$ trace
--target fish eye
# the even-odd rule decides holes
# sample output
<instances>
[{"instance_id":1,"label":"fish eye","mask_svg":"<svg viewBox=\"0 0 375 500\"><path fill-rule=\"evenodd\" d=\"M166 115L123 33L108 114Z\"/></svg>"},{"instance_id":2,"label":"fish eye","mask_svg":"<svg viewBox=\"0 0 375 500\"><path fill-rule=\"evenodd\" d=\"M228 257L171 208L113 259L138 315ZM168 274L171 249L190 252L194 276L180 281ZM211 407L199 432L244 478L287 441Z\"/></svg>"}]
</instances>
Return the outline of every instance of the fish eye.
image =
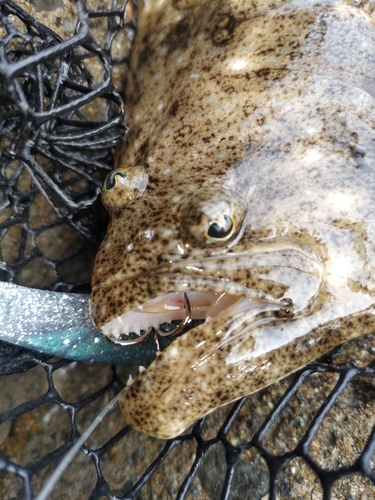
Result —
<instances>
[{"instance_id":1,"label":"fish eye","mask_svg":"<svg viewBox=\"0 0 375 500\"><path fill-rule=\"evenodd\" d=\"M234 222L231 216L227 214L222 214L222 219L213 221L209 225L207 233L208 237L216 239L229 239L234 228Z\"/></svg>"},{"instance_id":2,"label":"fish eye","mask_svg":"<svg viewBox=\"0 0 375 500\"><path fill-rule=\"evenodd\" d=\"M108 174L103 184L102 197L102 201L104 205L109 212L114 212L120 210L128 205L136 198L142 194L146 188L148 181L148 174L146 168L142 166L136 166L134 167L124 167L114 170Z\"/></svg>"},{"instance_id":3,"label":"fish eye","mask_svg":"<svg viewBox=\"0 0 375 500\"><path fill-rule=\"evenodd\" d=\"M103 189L103 191L108 191L112 189L116 186L117 186L118 182L121 182L121 179L126 179L128 175L127 170L123 169L117 169L108 174L104 182Z\"/></svg>"},{"instance_id":4,"label":"fish eye","mask_svg":"<svg viewBox=\"0 0 375 500\"><path fill-rule=\"evenodd\" d=\"M220 186L212 186L200 190L189 199L182 208L182 231L184 239L201 247L214 246L226 246L234 239L241 229L245 217L246 211L245 206L240 196L228 189Z\"/></svg>"}]
</instances>

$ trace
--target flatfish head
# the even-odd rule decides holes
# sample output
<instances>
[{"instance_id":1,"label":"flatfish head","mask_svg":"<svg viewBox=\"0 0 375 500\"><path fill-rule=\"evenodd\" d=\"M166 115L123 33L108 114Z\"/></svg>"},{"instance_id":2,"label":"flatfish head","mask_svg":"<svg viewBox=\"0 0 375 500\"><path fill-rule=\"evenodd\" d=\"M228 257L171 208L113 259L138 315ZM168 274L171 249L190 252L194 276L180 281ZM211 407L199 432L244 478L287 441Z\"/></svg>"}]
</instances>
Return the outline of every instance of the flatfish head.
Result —
<instances>
[{"instance_id":1,"label":"flatfish head","mask_svg":"<svg viewBox=\"0 0 375 500\"><path fill-rule=\"evenodd\" d=\"M118 152L116 168L104 185L103 200L111 215L110 227L96 259L91 299L93 319L104 334L120 337L184 317L184 292L189 298L193 317L206 321L178 338L124 392L120 404L126 421L137 430L162 438L174 437L214 408L249 394L292 372L342 342L374 330L375 274L374 262L375 224L375 102L375 21L370 6L339 1L259 2L168 1L144 3L141 10L128 87L128 120L131 130L126 146Z\"/></svg>"}]
</instances>

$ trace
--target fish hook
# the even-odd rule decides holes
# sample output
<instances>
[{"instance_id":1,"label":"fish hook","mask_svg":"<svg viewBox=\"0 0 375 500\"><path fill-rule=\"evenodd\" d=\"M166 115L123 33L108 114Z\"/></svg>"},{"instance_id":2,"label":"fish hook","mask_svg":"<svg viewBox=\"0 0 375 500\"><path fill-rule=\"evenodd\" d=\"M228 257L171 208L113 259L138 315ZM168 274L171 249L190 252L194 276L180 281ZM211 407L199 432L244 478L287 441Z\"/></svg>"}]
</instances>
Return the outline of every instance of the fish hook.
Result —
<instances>
[{"instance_id":1,"label":"fish hook","mask_svg":"<svg viewBox=\"0 0 375 500\"><path fill-rule=\"evenodd\" d=\"M161 337L172 337L177 335L182 332L186 325L191 322L191 306L188 297L186 293L184 293L184 308L186 312L183 321L171 332L163 332L160 330L153 327L150 328L144 333L139 337L134 339L123 340L115 337L111 334L106 335L107 339L112 342L119 345L126 346L135 345L140 343L147 339L147 338L153 330Z\"/></svg>"},{"instance_id":2,"label":"fish hook","mask_svg":"<svg viewBox=\"0 0 375 500\"><path fill-rule=\"evenodd\" d=\"M184 308L186 312L183 320L175 329L170 332L163 332L158 329L154 330L162 337L172 337L177 335L182 332L186 325L187 326L191 321L191 306L186 291L184 294Z\"/></svg>"},{"instance_id":3,"label":"fish hook","mask_svg":"<svg viewBox=\"0 0 375 500\"><path fill-rule=\"evenodd\" d=\"M111 334L107 334L106 337L109 341L115 344L126 346L135 345L140 343L147 339L147 338L153 330L155 328L151 327L147 331L137 338L133 339L123 340L119 338L115 337Z\"/></svg>"}]
</instances>

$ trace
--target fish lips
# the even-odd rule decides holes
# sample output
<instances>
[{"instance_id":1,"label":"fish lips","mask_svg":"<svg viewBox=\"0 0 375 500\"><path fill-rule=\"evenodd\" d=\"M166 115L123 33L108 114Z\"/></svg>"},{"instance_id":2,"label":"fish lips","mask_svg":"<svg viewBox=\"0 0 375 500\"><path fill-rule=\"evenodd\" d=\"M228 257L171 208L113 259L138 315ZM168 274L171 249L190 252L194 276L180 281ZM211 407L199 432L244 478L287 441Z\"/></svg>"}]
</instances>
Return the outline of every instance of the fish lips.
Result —
<instances>
[{"instance_id":1,"label":"fish lips","mask_svg":"<svg viewBox=\"0 0 375 500\"><path fill-rule=\"evenodd\" d=\"M190 292L201 293L200 297L195 297L190 295L189 299L192 303L192 309L196 316L200 314L196 311L203 308L207 309L219 294L224 292L241 297L249 294L247 287L221 278L214 278L190 275L186 276L180 273L162 273L149 276L140 276L131 280L122 280L108 285L102 284L93 288L90 298L91 315L95 326L103 331L103 326L112 320L131 311L136 311L140 313L155 312L152 306L159 300L166 300L166 311L183 310L183 293ZM202 301L206 303L202 307ZM178 315L173 319L178 319ZM180 307L177 302L181 303Z\"/></svg>"},{"instance_id":2,"label":"fish lips","mask_svg":"<svg viewBox=\"0 0 375 500\"><path fill-rule=\"evenodd\" d=\"M109 285L99 285L94 288L90 297L91 312L94 325L106 335L118 337L122 334L133 332L138 334L151 327L158 327L163 323L169 323L174 320L183 319L185 315L184 302L184 293L187 293L191 308L191 319L211 319L220 315L224 315L243 299L243 303L239 309L248 309L252 307L271 306L278 310L291 310L293 301L284 297L277 299L261 290L250 289L245 285L223 278L214 278L209 276L195 275L185 275L181 273L158 273L147 276L140 276L135 279L116 282Z\"/></svg>"},{"instance_id":3,"label":"fish lips","mask_svg":"<svg viewBox=\"0 0 375 500\"><path fill-rule=\"evenodd\" d=\"M288 310L297 314L308 314L317 302L317 298L324 286L324 271L323 264L317 256L294 245L262 247L256 251L228 255L222 258L220 268L216 257L202 261L189 260L179 263L174 263L173 268L163 265L127 279L114 280L94 286L90 297L92 318L96 327L106 334L110 333L116 337L121 333L138 332L156 324L141 323L146 319L146 313L163 312L167 313L165 319L161 318L160 324L184 317L183 293L188 292L188 298L192 300L193 318L205 319L207 311L212 306L215 312L210 316L217 316L221 305L225 310L243 296L248 302L251 309L253 301L273 306L275 310ZM137 312L141 317L133 326L132 321L123 326L124 315L130 311ZM227 296L215 309L214 305L224 292ZM196 297L190 296L192 292L199 295L196 308L194 302Z\"/></svg>"}]
</instances>

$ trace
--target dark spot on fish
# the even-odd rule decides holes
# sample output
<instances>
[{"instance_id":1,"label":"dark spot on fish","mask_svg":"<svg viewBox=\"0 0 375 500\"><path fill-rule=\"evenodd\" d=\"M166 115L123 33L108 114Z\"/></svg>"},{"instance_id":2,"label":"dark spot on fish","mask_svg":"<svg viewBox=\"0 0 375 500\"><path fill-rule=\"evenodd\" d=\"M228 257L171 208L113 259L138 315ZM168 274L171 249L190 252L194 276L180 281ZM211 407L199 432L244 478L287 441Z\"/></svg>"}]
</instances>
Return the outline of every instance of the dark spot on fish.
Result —
<instances>
[{"instance_id":1,"label":"dark spot on fish","mask_svg":"<svg viewBox=\"0 0 375 500\"><path fill-rule=\"evenodd\" d=\"M199 55L201 51L198 49L195 50L191 53L190 58L193 59L198 55Z\"/></svg>"},{"instance_id":2,"label":"dark spot on fish","mask_svg":"<svg viewBox=\"0 0 375 500\"><path fill-rule=\"evenodd\" d=\"M176 116L176 115L178 111L179 104L178 101L175 101L172 105L169 112L170 116Z\"/></svg>"},{"instance_id":3,"label":"dark spot on fish","mask_svg":"<svg viewBox=\"0 0 375 500\"><path fill-rule=\"evenodd\" d=\"M204 64L206 65L202 66L202 72L205 73L209 73L211 71L212 67L212 65L208 64Z\"/></svg>"},{"instance_id":4,"label":"dark spot on fish","mask_svg":"<svg viewBox=\"0 0 375 500\"><path fill-rule=\"evenodd\" d=\"M193 35L191 28L190 28L188 19L184 18L179 21L167 34L164 39L164 44L168 46L169 50L169 53L171 53L178 49L185 49L188 45L189 41Z\"/></svg>"},{"instance_id":5,"label":"dark spot on fish","mask_svg":"<svg viewBox=\"0 0 375 500\"><path fill-rule=\"evenodd\" d=\"M275 51L274 48L269 48L267 49L258 51L256 54L257 55L264 55L269 54Z\"/></svg>"},{"instance_id":6,"label":"dark spot on fish","mask_svg":"<svg viewBox=\"0 0 375 500\"><path fill-rule=\"evenodd\" d=\"M150 187L153 186L157 186L159 183L159 179L157 177L150 175L149 178L149 182L148 186Z\"/></svg>"},{"instance_id":7,"label":"dark spot on fish","mask_svg":"<svg viewBox=\"0 0 375 500\"><path fill-rule=\"evenodd\" d=\"M147 139L141 146L139 149L139 151L137 159L137 163L144 163L144 161L148 155L149 145L149 140Z\"/></svg>"},{"instance_id":8,"label":"dark spot on fish","mask_svg":"<svg viewBox=\"0 0 375 500\"><path fill-rule=\"evenodd\" d=\"M228 43L232 37L234 33L236 27L240 21L235 18L230 12L226 13L220 13L219 15L215 16L212 23L214 27L211 33L211 39L214 45L224 45Z\"/></svg>"},{"instance_id":9,"label":"dark spot on fish","mask_svg":"<svg viewBox=\"0 0 375 500\"><path fill-rule=\"evenodd\" d=\"M144 48L140 54L138 61L137 68L138 72L142 67L142 66L147 64L148 60L148 59L152 57L154 53L154 49L153 49L151 44L147 43ZM144 38L147 38L147 34L146 37Z\"/></svg>"},{"instance_id":10,"label":"dark spot on fish","mask_svg":"<svg viewBox=\"0 0 375 500\"><path fill-rule=\"evenodd\" d=\"M232 94L235 90L233 86L231 86L227 88L222 89L227 93Z\"/></svg>"},{"instance_id":11,"label":"dark spot on fish","mask_svg":"<svg viewBox=\"0 0 375 500\"><path fill-rule=\"evenodd\" d=\"M185 136L186 135L191 133L192 131L192 127L190 125L186 125L184 126L178 130L178 134L177 138L184 138Z\"/></svg>"},{"instance_id":12,"label":"dark spot on fish","mask_svg":"<svg viewBox=\"0 0 375 500\"><path fill-rule=\"evenodd\" d=\"M140 88L137 88L132 95L131 100L136 106L140 101L143 94Z\"/></svg>"},{"instance_id":13,"label":"dark spot on fish","mask_svg":"<svg viewBox=\"0 0 375 500\"><path fill-rule=\"evenodd\" d=\"M269 68L262 68L256 71L255 72L256 77L260 78L264 78L270 75L271 71L271 69Z\"/></svg>"}]
</instances>

